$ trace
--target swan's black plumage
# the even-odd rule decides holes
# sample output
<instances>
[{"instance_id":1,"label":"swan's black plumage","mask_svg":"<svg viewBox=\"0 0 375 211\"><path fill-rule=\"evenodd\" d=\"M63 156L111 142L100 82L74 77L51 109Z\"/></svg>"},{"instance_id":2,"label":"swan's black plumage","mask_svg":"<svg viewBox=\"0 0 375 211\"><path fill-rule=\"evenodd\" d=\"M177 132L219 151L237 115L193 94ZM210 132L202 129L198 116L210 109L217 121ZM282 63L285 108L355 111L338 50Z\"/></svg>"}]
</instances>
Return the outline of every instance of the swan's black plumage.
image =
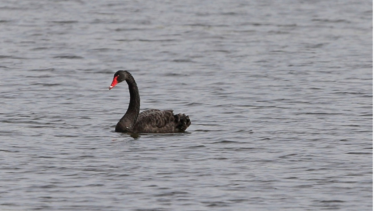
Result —
<instances>
[{"instance_id":1,"label":"swan's black plumage","mask_svg":"<svg viewBox=\"0 0 375 211\"><path fill-rule=\"evenodd\" d=\"M115 131L118 132L145 133L166 133L183 132L190 126L191 122L188 115L187 117L185 114L180 114L174 115L173 110L162 110L152 109L144 111L139 114L140 108L140 100L138 88L136 83L132 75L128 71L120 70L115 73L113 81L109 89L112 89L116 84L121 82L125 80L128 84L130 96L130 100L128 108L125 114L116 125Z\"/></svg>"}]
</instances>

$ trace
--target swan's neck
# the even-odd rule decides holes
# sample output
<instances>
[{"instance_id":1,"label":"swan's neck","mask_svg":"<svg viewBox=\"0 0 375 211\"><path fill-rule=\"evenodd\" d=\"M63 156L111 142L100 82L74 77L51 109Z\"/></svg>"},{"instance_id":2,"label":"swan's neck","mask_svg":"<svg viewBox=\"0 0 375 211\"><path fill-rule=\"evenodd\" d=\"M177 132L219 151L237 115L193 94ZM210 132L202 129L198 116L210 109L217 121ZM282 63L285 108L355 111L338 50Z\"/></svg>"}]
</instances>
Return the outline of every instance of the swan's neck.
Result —
<instances>
[{"instance_id":1,"label":"swan's neck","mask_svg":"<svg viewBox=\"0 0 375 211\"><path fill-rule=\"evenodd\" d=\"M140 98L138 88L136 83L133 77L129 74L128 79L126 79L127 84L128 82L130 96L130 100L128 108L125 114L121 119L117 125L116 128L116 132L117 130L124 131L131 131L133 126L137 120L139 114L140 108Z\"/></svg>"}]
</instances>

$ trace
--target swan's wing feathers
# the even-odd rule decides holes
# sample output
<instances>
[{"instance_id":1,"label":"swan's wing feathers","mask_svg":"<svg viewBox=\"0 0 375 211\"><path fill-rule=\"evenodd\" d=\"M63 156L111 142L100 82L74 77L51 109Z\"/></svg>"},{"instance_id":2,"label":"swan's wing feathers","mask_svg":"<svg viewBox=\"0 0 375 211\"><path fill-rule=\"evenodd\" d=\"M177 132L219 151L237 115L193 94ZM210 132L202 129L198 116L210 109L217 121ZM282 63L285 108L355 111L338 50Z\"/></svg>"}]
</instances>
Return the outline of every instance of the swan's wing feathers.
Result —
<instances>
[{"instance_id":1,"label":"swan's wing feathers","mask_svg":"<svg viewBox=\"0 0 375 211\"><path fill-rule=\"evenodd\" d=\"M182 132L186 130L190 126L191 122L189 117L184 114L180 114L174 115L173 110L163 110L151 109L140 113L136 122L133 128L133 131L139 133L165 133Z\"/></svg>"},{"instance_id":2,"label":"swan's wing feathers","mask_svg":"<svg viewBox=\"0 0 375 211\"><path fill-rule=\"evenodd\" d=\"M175 123L174 124L175 120L172 110L163 110L163 111L155 109L150 109L152 110L147 110L139 114L137 121L134 127L134 128L137 131L149 133L147 132L161 132L167 129L171 130Z\"/></svg>"},{"instance_id":3,"label":"swan's wing feathers","mask_svg":"<svg viewBox=\"0 0 375 211\"><path fill-rule=\"evenodd\" d=\"M178 115L174 115L175 120L176 124L176 129L180 132L185 131L191 124L191 122L189 116L188 116L184 114L176 114Z\"/></svg>"},{"instance_id":4,"label":"swan's wing feathers","mask_svg":"<svg viewBox=\"0 0 375 211\"><path fill-rule=\"evenodd\" d=\"M141 124L145 125L145 124L160 128L163 127L170 122L174 122L173 110L163 110L163 111L155 109L151 109L153 110L147 110L143 112L140 113L137 120L137 124Z\"/></svg>"}]
</instances>

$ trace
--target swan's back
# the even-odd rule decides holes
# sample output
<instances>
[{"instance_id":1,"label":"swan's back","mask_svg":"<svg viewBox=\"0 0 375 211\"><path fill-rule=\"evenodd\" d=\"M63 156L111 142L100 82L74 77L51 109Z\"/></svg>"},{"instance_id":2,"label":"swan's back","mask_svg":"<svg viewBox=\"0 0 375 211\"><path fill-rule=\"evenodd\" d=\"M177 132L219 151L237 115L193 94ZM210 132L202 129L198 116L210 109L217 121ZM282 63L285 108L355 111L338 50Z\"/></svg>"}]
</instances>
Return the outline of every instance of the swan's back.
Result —
<instances>
[{"instance_id":1,"label":"swan's back","mask_svg":"<svg viewBox=\"0 0 375 211\"><path fill-rule=\"evenodd\" d=\"M140 133L167 133L182 132L186 130L191 124L189 117L184 114L180 114L174 115L173 110L163 110L152 109L141 112L139 115L136 122L133 127L133 132Z\"/></svg>"}]
</instances>

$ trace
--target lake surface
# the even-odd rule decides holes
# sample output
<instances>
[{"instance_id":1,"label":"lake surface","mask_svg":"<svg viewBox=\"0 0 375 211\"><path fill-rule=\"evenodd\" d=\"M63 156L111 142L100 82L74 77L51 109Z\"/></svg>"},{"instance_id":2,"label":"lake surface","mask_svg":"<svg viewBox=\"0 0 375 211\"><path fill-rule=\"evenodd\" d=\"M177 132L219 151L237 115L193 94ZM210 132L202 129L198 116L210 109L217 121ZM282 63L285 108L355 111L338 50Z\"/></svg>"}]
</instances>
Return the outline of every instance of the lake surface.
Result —
<instances>
[{"instance_id":1,"label":"lake surface","mask_svg":"<svg viewBox=\"0 0 375 211\"><path fill-rule=\"evenodd\" d=\"M219 0L215 1L138 1L60 0L22 1L4 0L0 2L0 206L0 210L136 210L140 211L209 210L372 210L372 1L306 1L302 0L272 1ZM108 91L114 72L123 68L132 73L140 89L141 109L172 109L177 113L187 113L193 123L184 134L141 134L136 140L127 134L115 133L113 129L128 107L129 95L127 85L123 83Z\"/></svg>"}]
</instances>

